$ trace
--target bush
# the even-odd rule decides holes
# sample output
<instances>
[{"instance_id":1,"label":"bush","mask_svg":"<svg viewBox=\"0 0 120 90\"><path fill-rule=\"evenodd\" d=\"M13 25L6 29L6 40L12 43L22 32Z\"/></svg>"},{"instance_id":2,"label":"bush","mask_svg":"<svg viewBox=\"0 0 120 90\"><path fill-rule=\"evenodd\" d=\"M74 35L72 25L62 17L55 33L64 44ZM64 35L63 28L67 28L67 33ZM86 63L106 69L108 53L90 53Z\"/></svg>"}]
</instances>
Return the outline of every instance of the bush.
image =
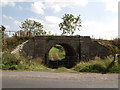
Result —
<instances>
[{"instance_id":1,"label":"bush","mask_svg":"<svg viewBox=\"0 0 120 90\"><path fill-rule=\"evenodd\" d=\"M3 52L2 64L0 66L3 68L1 69L8 70L31 70L40 71L38 70L43 71L50 70L50 69L40 63L42 62L40 58L34 59L30 58L32 57L27 57L25 58L21 56L16 55L6 52L4 54Z\"/></svg>"},{"instance_id":2,"label":"bush","mask_svg":"<svg viewBox=\"0 0 120 90\"><path fill-rule=\"evenodd\" d=\"M108 56L106 60L98 60L90 61L86 63L82 63L82 62L77 65L74 67L73 66L73 70L80 72L90 72L101 73L105 73L109 72L114 73L119 73L120 71L120 65L118 65L118 62L116 62L109 68L108 68L111 63L112 63L113 59L113 58L111 55L109 58Z\"/></svg>"},{"instance_id":3,"label":"bush","mask_svg":"<svg viewBox=\"0 0 120 90\"><path fill-rule=\"evenodd\" d=\"M3 53L2 63L5 65L18 65L20 61L19 58L18 59L15 55L8 53L4 52L6 53Z\"/></svg>"},{"instance_id":4,"label":"bush","mask_svg":"<svg viewBox=\"0 0 120 90\"><path fill-rule=\"evenodd\" d=\"M116 62L114 66L108 70L110 71L108 72L115 73L120 73L120 65Z\"/></svg>"},{"instance_id":5,"label":"bush","mask_svg":"<svg viewBox=\"0 0 120 90\"><path fill-rule=\"evenodd\" d=\"M90 65L89 65L79 71L82 72L98 72L96 73L103 72L105 69L105 67L101 66L103 65L97 64L92 64Z\"/></svg>"},{"instance_id":6,"label":"bush","mask_svg":"<svg viewBox=\"0 0 120 90\"><path fill-rule=\"evenodd\" d=\"M94 72L98 73L101 72L101 73L105 71L105 67L103 65L99 64L87 64L85 65L73 67L75 68L73 69L79 72Z\"/></svg>"},{"instance_id":7,"label":"bush","mask_svg":"<svg viewBox=\"0 0 120 90\"><path fill-rule=\"evenodd\" d=\"M30 38L23 37L25 38L12 37L8 37L3 39L4 43L3 41L3 45L2 48L3 46L3 51L12 51L14 49L20 44L24 42Z\"/></svg>"}]
</instances>

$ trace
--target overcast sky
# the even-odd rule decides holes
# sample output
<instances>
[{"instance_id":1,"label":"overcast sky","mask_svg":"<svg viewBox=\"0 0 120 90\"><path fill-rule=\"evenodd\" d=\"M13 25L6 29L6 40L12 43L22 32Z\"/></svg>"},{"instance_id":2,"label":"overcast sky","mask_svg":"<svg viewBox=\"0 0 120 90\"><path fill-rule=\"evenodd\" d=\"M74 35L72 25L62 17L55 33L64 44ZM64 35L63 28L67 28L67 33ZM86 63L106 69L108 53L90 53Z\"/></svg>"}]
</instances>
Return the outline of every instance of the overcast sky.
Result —
<instances>
[{"instance_id":1,"label":"overcast sky","mask_svg":"<svg viewBox=\"0 0 120 90\"><path fill-rule=\"evenodd\" d=\"M83 26L79 29L81 30L74 33L79 35L86 36L90 36L96 38L112 39L117 37L118 35L118 1L120 0L29 0L29 3L28 0L2 0L2 2L0 2L1 12L1 19L3 20L0 20L2 25L6 26L7 30L12 30L16 31L21 29L18 27L22 24L20 23L26 20L26 19L30 19L35 20L43 24L44 26L44 28L47 32L50 31L55 34L59 34L63 33L59 30L59 28L58 24L63 21L61 19L65 13L72 14L75 16L81 15L82 25Z\"/></svg>"}]
</instances>

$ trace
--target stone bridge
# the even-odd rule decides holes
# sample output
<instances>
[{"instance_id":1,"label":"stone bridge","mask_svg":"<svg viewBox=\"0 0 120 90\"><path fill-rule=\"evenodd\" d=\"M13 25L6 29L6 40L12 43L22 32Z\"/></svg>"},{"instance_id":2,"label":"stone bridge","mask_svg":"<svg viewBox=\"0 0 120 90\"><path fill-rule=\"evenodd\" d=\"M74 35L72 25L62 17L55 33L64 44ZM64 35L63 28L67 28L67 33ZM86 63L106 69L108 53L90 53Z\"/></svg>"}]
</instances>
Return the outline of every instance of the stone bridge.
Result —
<instances>
[{"instance_id":1,"label":"stone bridge","mask_svg":"<svg viewBox=\"0 0 120 90\"><path fill-rule=\"evenodd\" d=\"M80 54L80 36L39 36L35 37L30 40L26 43L25 44L23 48L24 52L28 55L26 56L32 56L34 58L41 58L44 62L45 64L51 66L49 67L56 68L58 66L64 66L70 68L68 67L73 67L80 59L81 55ZM56 44L61 45L64 49L66 53L65 59L62 60L52 61L48 59L48 55L51 48L56 45Z\"/></svg>"},{"instance_id":2,"label":"stone bridge","mask_svg":"<svg viewBox=\"0 0 120 90\"><path fill-rule=\"evenodd\" d=\"M97 56L103 59L112 54L114 52L111 52L111 51L108 47L101 43L93 40L90 40L92 39L88 36L36 36L38 37L34 37L29 40L23 44L20 44L23 46L19 46L23 49L19 50L15 49L15 51L23 51L21 52L27 55L25 56L32 56L34 58L39 58L44 61L43 62L44 64L50 66L48 67L56 68L60 66L66 67L69 68L74 66L78 62L81 60L84 61L82 60L86 61L92 59L92 60ZM48 57L50 55L48 55L51 48L55 46L56 44L61 45L64 49L66 54L65 58L61 60L53 61L49 60Z\"/></svg>"}]
</instances>

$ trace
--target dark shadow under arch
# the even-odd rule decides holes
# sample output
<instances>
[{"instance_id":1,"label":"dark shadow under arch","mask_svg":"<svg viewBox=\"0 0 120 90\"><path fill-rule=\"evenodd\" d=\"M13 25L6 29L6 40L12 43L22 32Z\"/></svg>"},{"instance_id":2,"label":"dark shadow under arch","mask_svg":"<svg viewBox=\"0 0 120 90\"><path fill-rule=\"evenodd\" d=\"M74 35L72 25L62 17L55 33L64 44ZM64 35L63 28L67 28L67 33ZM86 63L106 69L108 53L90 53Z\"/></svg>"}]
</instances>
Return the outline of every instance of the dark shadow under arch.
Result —
<instances>
[{"instance_id":1,"label":"dark shadow under arch","mask_svg":"<svg viewBox=\"0 0 120 90\"><path fill-rule=\"evenodd\" d=\"M67 44L63 43L56 43L59 45L61 45L65 50L66 54L65 59L54 61L49 60L48 57L49 50L55 45L56 45L55 43L54 45L50 45L52 46L47 50L45 61L47 62L45 63L48 67L52 68L56 68L61 67L71 68L76 65L77 61L77 55L74 49L74 48Z\"/></svg>"}]
</instances>

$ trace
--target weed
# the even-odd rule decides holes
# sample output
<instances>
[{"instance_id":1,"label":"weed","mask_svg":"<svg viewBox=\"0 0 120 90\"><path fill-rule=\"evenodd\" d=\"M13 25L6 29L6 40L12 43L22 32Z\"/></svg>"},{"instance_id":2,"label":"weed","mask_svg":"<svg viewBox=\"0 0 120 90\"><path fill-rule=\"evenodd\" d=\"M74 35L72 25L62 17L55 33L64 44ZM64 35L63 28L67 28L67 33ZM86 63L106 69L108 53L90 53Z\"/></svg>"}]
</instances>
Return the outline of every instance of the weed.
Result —
<instances>
[{"instance_id":1,"label":"weed","mask_svg":"<svg viewBox=\"0 0 120 90\"><path fill-rule=\"evenodd\" d=\"M118 62L116 62L110 67L109 67L113 61L113 57L111 56L107 57L105 60L101 60L97 58L95 59L97 60L87 62L85 63L82 62L78 64L74 67L72 69L79 72L92 72L101 73L105 73L109 72L116 73L114 72L119 73L120 71L120 65L118 65Z\"/></svg>"}]
</instances>

